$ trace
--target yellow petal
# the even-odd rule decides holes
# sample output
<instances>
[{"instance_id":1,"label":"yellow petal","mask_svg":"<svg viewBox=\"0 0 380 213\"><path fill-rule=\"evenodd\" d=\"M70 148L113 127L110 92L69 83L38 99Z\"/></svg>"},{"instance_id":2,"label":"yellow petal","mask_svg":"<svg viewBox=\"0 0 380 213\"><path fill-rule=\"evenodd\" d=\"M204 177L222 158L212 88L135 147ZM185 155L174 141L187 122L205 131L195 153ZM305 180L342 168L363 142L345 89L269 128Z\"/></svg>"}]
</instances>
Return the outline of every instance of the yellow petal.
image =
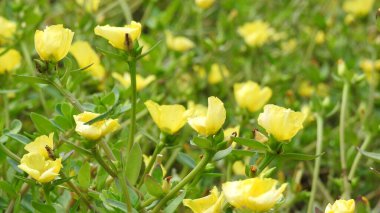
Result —
<instances>
[{"instance_id":1,"label":"yellow petal","mask_svg":"<svg viewBox=\"0 0 380 213\"><path fill-rule=\"evenodd\" d=\"M289 109L288 109L274 105L269 104L264 107L264 112L260 114L258 120L258 124L264 128L267 132L275 137L279 141L284 141L289 140L295 136L299 130L303 129L303 124L305 117L302 112L295 112Z\"/></svg>"},{"instance_id":2,"label":"yellow petal","mask_svg":"<svg viewBox=\"0 0 380 213\"><path fill-rule=\"evenodd\" d=\"M229 76L229 71L224 65L216 64L212 64L211 66L211 70L208 77L208 82L211 84L216 84L223 81L223 80Z\"/></svg>"},{"instance_id":3,"label":"yellow petal","mask_svg":"<svg viewBox=\"0 0 380 213\"><path fill-rule=\"evenodd\" d=\"M145 102L145 106L146 106L153 120L160 129L160 130L169 134L173 134L180 130L185 124L187 119L186 108L181 105L159 105L156 103L150 100L149 100Z\"/></svg>"},{"instance_id":4,"label":"yellow petal","mask_svg":"<svg viewBox=\"0 0 380 213\"><path fill-rule=\"evenodd\" d=\"M90 13L95 12L97 11L100 3L100 0L76 0L76 1L80 6L84 7L86 11Z\"/></svg>"},{"instance_id":5,"label":"yellow petal","mask_svg":"<svg viewBox=\"0 0 380 213\"><path fill-rule=\"evenodd\" d=\"M325 213L354 213L355 211L355 201L352 199L348 200L336 200L332 206L329 202L325 210Z\"/></svg>"},{"instance_id":6,"label":"yellow petal","mask_svg":"<svg viewBox=\"0 0 380 213\"><path fill-rule=\"evenodd\" d=\"M129 34L128 35L132 41L132 42L139 38L139 37L141 33L141 24L137 22L132 21L130 25L126 25L125 27L115 27L107 25L105 26L97 26L94 30L95 34L100 36L108 40L108 41L112 46L116 48L125 50L127 49L126 42L126 34Z\"/></svg>"},{"instance_id":7,"label":"yellow petal","mask_svg":"<svg viewBox=\"0 0 380 213\"><path fill-rule=\"evenodd\" d=\"M273 34L273 30L269 27L269 24L260 20L259 20L251 22L247 23L246 23L242 26L238 28L238 31L239 35L243 37L245 41L248 45L253 47L257 46L261 46L267 42L272 34Z\"/></svg>"},{"instance_id":8,"label":"yellow petal","mask_svg":"<svg viewBox=\"0 0 380 213\"><path fill-rule=\"evenodd\" d=\"M260 88L260 86L256 83L252 81L247 81L249 82L240 83L236 83L234 86L234 95L237 102L240 107L248 109L250 112L254 112L259 110L268 102L272 95L272 91L269 87Z\"/></svg>"},{"instance_id":9,"label":"yellow petal","mask_svg":"<svg viewBox=\"0 0 380 213\"><path fill-rule=\"evenodd\" d=\"M0 55L0 74L7 72L9 72L16 69L20 66L21 62L21 56L19 52L17 50L13 49L9 49L7 52L2 55ZM5 51L5 48L0 48L0 54L4 52L2 51Z\"/></svg>"},{"instance_id":10,"label":"yellow petal","mask_svg":"<svg viewBox=\"0 0 380 213\"><path fill-rule=\"evenodd\" d=\"M222 194L221 196L216 186L211 191L210 195L197 199L184 199L183 202L184 206L186 206L190 208L194 213L220 213L222 208L221 209L224 198Z\"/></svg>"},{"instance_id":11,"label":"yellow petal","mask_svg":"<svg viewBox=\"0 0 380 213\"><path fill-rule=\"evenodd\" d=\"M34 37L35 43L35 48L41 59L47 61L55 61L55 62L59 61L65 57L69 51L74 34L71 30L63 27L63 25L54 25L46 27L44 31L37 30Z\"/></svg>"},{"instance_id":12,"label":"yellow petal","mask_svg":"<svg viewBox=\"0 0 380 213\"><path fill-rule=\"evenodd\" d=\"M189 50L193 48L195 45L191 40L185 37L181 36L174 37L170 32L167 32L166 35L166 42L169 49L180 52L184 52Z\"/></svg>"},{"instance_id":13,"label":"yellow petal","mask_svg":"<svg viewBox=\"0 0 380 213\"><path fill-rule=\"evenodd\" d=\"M51 148L53 151L54 147L53 142L54 133L50 133L49 136L43 135L38 137L32 142L26 145L25 145L24 149L28 151L30 153L37 153L45 157L45 158L49 158L48 152L47 151L45 147L47 146Z\"/></svg>"},{"instance_id":14,"label":"yellow petal","mask_svg":"<svg viewBox=\"0 0 380 213\"><path fill-rule=\"evenodd\" d=\"M214 4L215 0L195 0L196 5L200 8L205 9L209 8L210 7Z\"/></svg>"},{"instance_id":15,"label":"yellow petal","mask_svg":"<svg viewBox=\"0 0 380 213\"><path fill-rule=\"evenodd\" d=\"M96 122L90 125L84 124L87 122L99 116L100 114L85 111L85 112L82 113L77 115L74 115L74 119L76 123L76 127L75 131L80 135L90 140L97 140L102 137L106 135L119 129L120 128L120 124L119 124L117 119L107 119L99 121Z\"/></svg>"},{"instance_id":16,"label":"yellow petal","mask_svg":"<svg viewBox=\"0 0 380 213\"><path fill-rule=\"evenodd\" d=\"M4 44L9 43L11 42L16 31L17 27L16 23L12 21L5 19L4 17L0 16L0 45Z\"/></svg>"}]
</instances>

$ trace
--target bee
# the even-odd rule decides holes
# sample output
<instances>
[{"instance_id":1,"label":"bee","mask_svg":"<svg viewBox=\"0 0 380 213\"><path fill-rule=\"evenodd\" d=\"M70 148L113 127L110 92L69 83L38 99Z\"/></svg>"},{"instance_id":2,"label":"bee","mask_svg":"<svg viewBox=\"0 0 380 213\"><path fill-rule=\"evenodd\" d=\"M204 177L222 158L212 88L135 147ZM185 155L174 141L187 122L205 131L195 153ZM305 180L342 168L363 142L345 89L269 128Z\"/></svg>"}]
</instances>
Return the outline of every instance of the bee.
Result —
<instances>
[{"instance_id":1,"label":"bee","mask_svg":"<svg viewBox=\"0 0 380 213\"><path fill-rule=\"evenodd\" d=\"M125 45L127 49L127 50L131 50L133 48L133 44L132 39L129 34L130 33L126 33L125 36Z\"/></svg>"},{"instance_id":2,"label":"bee","mask_svg":"<svg viewBox=\"0 0 380 213\"><path fill-rule=\"evenodd\" d=\"M52 149L47 145L46 144L45 148L48 154L49 158L53 159L51 160L56 160L56 158Z\"/></svg>"}]
</instances>

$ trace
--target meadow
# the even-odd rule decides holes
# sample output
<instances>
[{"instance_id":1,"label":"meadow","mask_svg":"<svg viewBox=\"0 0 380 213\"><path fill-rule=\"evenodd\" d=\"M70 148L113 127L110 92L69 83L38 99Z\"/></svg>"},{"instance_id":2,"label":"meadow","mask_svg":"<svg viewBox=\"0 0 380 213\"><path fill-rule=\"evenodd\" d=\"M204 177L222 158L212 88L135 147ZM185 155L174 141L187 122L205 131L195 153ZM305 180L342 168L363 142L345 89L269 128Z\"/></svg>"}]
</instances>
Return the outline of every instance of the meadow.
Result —
<instances>
[{"instance_id":1,"label":"meadow","mask_svg":"<svg viewBox=\"0 0 380 213\"><path fill-rule=\"evenodd\" d=\"M285 0L281 1L209 0L1 0L0 8L0 211L5 212L152 212L236 213L261 212L353 213L380 212L380 143L379 139L380 101L380 0Z\"/></svg>"}]
</instances>

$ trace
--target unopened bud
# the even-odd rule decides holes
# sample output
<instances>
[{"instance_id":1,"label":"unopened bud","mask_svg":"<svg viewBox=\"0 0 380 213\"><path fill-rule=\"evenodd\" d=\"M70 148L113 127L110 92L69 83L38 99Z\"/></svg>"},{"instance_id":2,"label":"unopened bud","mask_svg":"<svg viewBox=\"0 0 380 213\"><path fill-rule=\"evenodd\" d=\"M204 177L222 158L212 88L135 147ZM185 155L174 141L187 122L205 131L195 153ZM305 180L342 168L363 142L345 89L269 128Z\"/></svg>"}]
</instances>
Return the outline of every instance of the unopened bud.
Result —
<instances>
[{"instance_id":1,"label":"unopened bud","mask_svg":"<svg viewBox=\"0 0 380 213\"><path fill-rule=\"evenodd\" d=\"M340 59L338 61L338 74L339 76L343 76L346 70L346 65L344 60Z\"/></svg>"},{"instance_id":2,"label":"unopened bud","mask_svg":"<svg viewBox=\"0 0 380 213\"><path fill-rule=\"evenodd\" d=\"M259 142L264 143L268 141L268 137L267 137L258 130L259 129L255 129L252 131L254 140L255 140Z\"/></svg>"},{"instance_id":3,"label":"unopened bud","mask_svg":"<svg viewBox=\"0 0 380 213\"><path fill-rule=\"evenodd\" d=\"M170 191L171 187L171 182L172 176L169 176L165 178L162 184L162 189L164 193L168 193Z\"/></svg>"}]
</instances>

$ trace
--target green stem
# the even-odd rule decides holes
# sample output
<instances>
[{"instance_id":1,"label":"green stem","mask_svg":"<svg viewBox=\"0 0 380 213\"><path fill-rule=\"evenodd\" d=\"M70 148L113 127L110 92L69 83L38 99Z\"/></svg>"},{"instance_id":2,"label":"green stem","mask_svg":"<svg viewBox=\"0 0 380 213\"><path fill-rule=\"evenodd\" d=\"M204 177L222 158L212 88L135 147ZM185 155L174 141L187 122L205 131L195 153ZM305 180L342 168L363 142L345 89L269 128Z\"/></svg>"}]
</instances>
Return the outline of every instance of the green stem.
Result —
<instances>
[{"instance_id":1,"label":"green stem","mask_svg":"<svg viewBox=\"0 0 380 213\"><path fill-rule=\"evenodd\" d=\"M4 144L0 143L0 150L1 150L9 157L14 160L18 162L20 162L20 158L5 146Z\"/></svg>"},{"instance_id":2,"label":"green stem","mask_svg":"<svg viewBox=\"0 0 380 213\"><path fill-rule=\"evenodd\" d=\"M108 174L115 178L119 177L118 176L117 173L110 168L107 163L106 164L99 152L97 148L95 146L92 150L92 152L95 158L100 165L105 169Z\"/></svg>"},{"instance_id":3,"label":"green stem","mask_svg":"<svg viewBox=\"0 0 380 213\"><path fill-rule=\"evenodd\" d=\"M311 193L308 205L308 209L307 211L308 213L312 213L313 211L313 206L316 192L318 180L318 177L320 169L321 157L319 157L315 159L315 163L314 167L312 183ZM318 114L316 114L317 130L317 134L316 151L316 155L319 156L321 154L323 145L323 121L322 117Z\"/></svg>"},{"instance_id":4,"label":"green stem","mask_svg":"<svg viewBox=\"0 0 380 213\"><path fill-rule=\"evenodd\" d=\"M275 158L276 156L273 154L267 153L262 161L261 161L259 166L258 167L257 177Z\"/></svg>"},{"instance_id":5,"label":"green stem","mask_svg":"<svg viewBox=\"0 0 380 213\"><path fill-rule=\"evenodd\" d=\"M153 202L157 200L157 198L156 197L152 197L148 199L141 203L143 204L140 205L140 209L141 209L148 206L153 203Z\"/></svg>"},{"instance_id":6,"label":"green stem","mask_svg":"<svg viewBox=\"0 0 380 213\"><path fill-rule=\"evenodd\" d=\"M137 185L137 188L140 188L146 175L149 174L156 160L158 154L162 151L165 146L165 143L162 141L160 141L155 148L155 149L149 162L147 166L144 171L144 172Z\"/></svg>"},{"instance_id":7,"label":"green stem","mask_svg":"<svg viewBox=\"0 0 380 213\"><path fill-rule=\"evenodd\" d=\"M340 114L339 136L340 152L340 158L342 171L343 181L344 187L342 197L348 199L350 196L350 185L348 181L347 172L347 168L345 144L345 131L344 133L345 127L346 113L348 105L348 104L349 86L350 88L349 82L345 82L343 88L342 100Z\"/></svg>"},{"instance_id":8,"label":"green stem","mask_svg":"<svg viewBox=\"0 0 380 213\"><path fill-rule=\"evenodd\" d=\"M9 100L6 93L5 95L4 93L3 98L4 104L4 108L3 110L4 114L5 128L9 128L10 124L10 120L9 111L10 111L9 106Z\"/></svg>"},{"instance_id":9,"label":"green stem","mask_svg":"<svg viewBox=\"0 0 380 213\"><path fill-rule=\"evenodd\" d=\"M132 212L132 206L130 197L127 184L126 185L127 179L126 181L125 175L122 174L124 173L119 173L118 175L118 179L120 183L124 197L125 197L125 204L126 202L128 212Z\"/></svg>"},{"instance_id":10,"label":"green stem","mask_svg":"<svg viewBox=\"0 0 380 213\"><path fill-rule=\"evenodd\" d=\"M352 180L355 174L356 170L358 166L358 164L362 156L361 152L357 152L356 156L355 157L354 161L351 167L348 178L350 180ZM361 150L365 151L365 150L371 141L372 137L372 135L368 133L363 143L360 148Z\"/></svg>"},{"instance_id":11,"label":"green stem","mask_svg":"<svg viewBox=\"0 0 380 213\"><path fill-rule=\"evenodd\" d=\"M212 153L206 152L201 160L193 170L183 179L172 189L171 189L169 193L164 197L159 202L152 211L152 213L158 213L163 206L170 200L174 197L175 197L178 192L197 175L202 172L205 167L210 160L211 160L214 155L214 153Z\"/></svg>"},{"instance_id":12,"label":"green stem","mask_svg":"<svg viewBox=\"0 0 380 213\"><path fill-rule=\"evenodd\" d=\"M125 17L126 22L129 23L131 22L132 18L131 12L128 5L125 0L118 0L120 6L122 10Z\"/></svg>"},{"instance_id":13,"label":"green stem","mask_svg":"<svg viewBox=\"0 0 380 213\"><path fill-rule=\"evenodd\" d=\"M56 88L73 106L80 112L83 112L84 110L84 109L77 99L68 91L64 88L63 87L60 82L54 81L50 81L50 84Z\"/></svg>"},{"instance_id":14,"label":"green stem","mask_svg":"<svg viewBox=\"0 0 380 213\"><path fill-rule=\"evenodd\" d=\"M93 154L92 152L79 146L74 143L71 142L67 140L63 140L64 142L65 143L69 145L74 148L74 149L83 153L84 154L89 155L87 156L92 156Z\"/></svg>"},{"instance_id":15,"label":"green stem","mask_svg":"<svg viewBox=\"0 0 380 213\"><path fill-rule=\"evenodd\" d=\"M101 140L99 144L101 146L105 153L108 158L112 161L116 161L116 158L111 149L108 145L104 140Z\"/></svg>"},{"instance_id":16,"label":"green stem","mask_svg":"<svg viewBox=\"0 0 380 213\"><path fill-rule=\"evenodd\" d=\"M136 100L137 96L136 83L136 61L137 60L133 59L132 60L128 62L130 72L131 84L132 91L132 95L131 99L132 105L131 114L132 112L131 118L130 129L129 133L128 148L128 152L130 151L134 142L134 137L136 126Z\"/></svg>"},{"instance_id":17,"label":"green stem","mask_svg":"<svg viewBox=\"0 0 380 213\"><path fill-rule=\"evenodd\" d=\"M86 195L82 193L80 189L75 185L70 181L72 180L68 180L66 183L69 188L81 198L82 198L84 203L88 206L88 208L96 212L97 212L95 208L94 208ZM62 172L61 171L60 176L63 178L67 178L67 176Z\"/></svg>"},{"instance_id":18,"label":"green stem","mask_svg":"<svg viewBox=\"0 0 380 213\"><path fill-rule=\"evenodd\" d=\"M230 181L231 180L232 172L232 163L231 159L227 159L227 163L226 174L226 181Z\"/></svg>"}]
</instances>

